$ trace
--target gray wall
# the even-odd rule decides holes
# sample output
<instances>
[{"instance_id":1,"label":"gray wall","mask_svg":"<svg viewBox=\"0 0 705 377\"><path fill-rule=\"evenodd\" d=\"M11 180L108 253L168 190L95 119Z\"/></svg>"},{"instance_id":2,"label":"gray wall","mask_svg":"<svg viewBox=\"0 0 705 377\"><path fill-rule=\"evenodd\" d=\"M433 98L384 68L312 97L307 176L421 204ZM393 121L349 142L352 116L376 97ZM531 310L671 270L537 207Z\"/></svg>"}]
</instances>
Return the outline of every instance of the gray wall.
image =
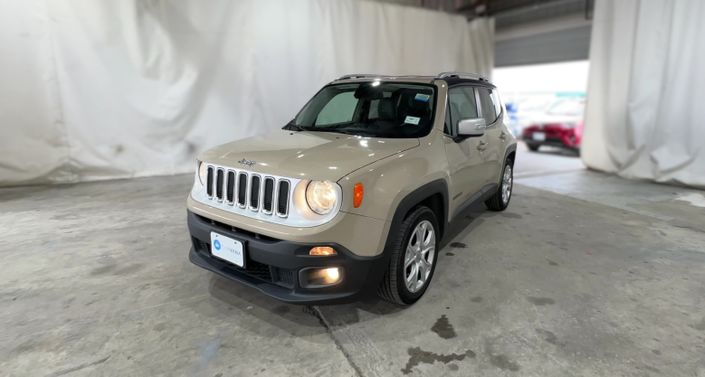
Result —
<instances>
[{"instance_id":1,"label":"gray wall","mask_svg":"<svg viewBox=\"0 0 705 377\"><path fill-rule=\"evenodd\" d=\"M496 21L495 44L495 66L500 67L506 66L536 64L566 61L585 60L589 58L590 35L592 26L591 22L593 5L592 1L580 0L541 0L530 6L520 6L497 13L494 17ZM462 5L472 3L466 0L365 0L421 7L455 13ZM505 7L510 4L510 0L505 0Z\"/></svg>"},{"instance_id":2,"label":"gray wall","mask_svg":"<svg viewBox=\"0 0 705 377\"><path fill-rule=\"evenodd\" d=\"M430 9L443 11L455 13L456 8L459 6L458 2L455 0L363 0L366 1L372 1L392 3L402 5L411 6L422 7Z\"/></svg>"},{"instance_id":3,"label":"gray wall","mask_svg":"<svg viewBox=\"0 0 705 377\"><path fill-rule=\"evenodd\" d=\"M587 60L589 56L591 25L584 25L576 27L536 34L514 37L495 41L495 66L499 67L506 66L533 64L578 60Z\"/></svg>"},{"instance_id":4,"label":"gray wall","mask_svg":"<svg viewBox=\"0 0 705 377\"><path fill-rule=\"evenodd\" d=\"M534 6L518 8L495 15L496 22L495 41L495 67L581 60L586 60L589 56L590 39L592 26L592 1L578 0L557 0L538 3Z\"/></svg>"}]
</instances>

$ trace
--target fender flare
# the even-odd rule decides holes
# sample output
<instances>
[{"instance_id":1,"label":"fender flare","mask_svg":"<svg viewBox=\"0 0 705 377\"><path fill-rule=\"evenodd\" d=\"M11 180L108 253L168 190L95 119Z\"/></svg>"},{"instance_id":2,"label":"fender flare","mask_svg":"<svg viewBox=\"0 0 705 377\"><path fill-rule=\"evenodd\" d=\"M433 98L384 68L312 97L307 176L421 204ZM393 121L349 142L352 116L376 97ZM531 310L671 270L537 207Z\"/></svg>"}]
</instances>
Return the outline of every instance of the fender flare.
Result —
<instances>
[{"instance_id":1,"label":"fender flare","mask_svg":"<svg viewBox=\"0 0 705 377\"><path fill-rule=\"evenodd\" d=\"M406 195L399 203L393 215L387 236L384 250L387 250L390 246L393 234L397 232L407 213L414 207L424 200L436 194L440 194L442 198L442 205L443 215L438 220L445 230L448 220L448 183L443 179L438 179L423 185Z\"/></svg>"},{"instance_id":2,"label":"fender flare","mask_svg":"<svg viewBox=\"0 0 705 377\"><path fill-rule=\"evenodd\" d=\"M505 151L504 157L502 161L502 163L503 165L505 160L506 161L508 157L512 152L516 152L517 148L517 143L515 143L508 146Z\"/></svg>"},{"instance_id":3,"label":"fender flare","mask_svg":"<svg viewBox=\"0 0 705 377\"><path fill-rule=\"evenodd\" d=\"M516 159L517 142L508 146L505 151L503 159L501 161L501 167L499 177L497 181L497 185L501 186L502 174L504 167L504 163L506 162L509 155L514 152L515 154L515 158ZM513 163L514 162L516 162L514 159Z\"/></svg>"}]
</instances>

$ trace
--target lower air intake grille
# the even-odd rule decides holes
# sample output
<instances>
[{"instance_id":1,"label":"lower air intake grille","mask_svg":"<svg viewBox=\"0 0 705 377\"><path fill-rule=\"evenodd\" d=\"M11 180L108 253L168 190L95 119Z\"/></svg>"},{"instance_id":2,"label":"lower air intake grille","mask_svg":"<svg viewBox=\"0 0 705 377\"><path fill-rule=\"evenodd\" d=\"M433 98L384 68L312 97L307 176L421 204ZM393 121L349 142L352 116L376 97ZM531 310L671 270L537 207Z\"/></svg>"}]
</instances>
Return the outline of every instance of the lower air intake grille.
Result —
<instances>
[{"instance_id":1,"label":"lower air intake grille","mask_svg":"<svg viewBox=\"0 0 705 377\"><path fill-rule=\"evenodd\" d=\"M213 256L210 252L210 244L192 236L192 242L197 253L208 258L218 264L229 270L240 273L243 273L251 277L267 282L290 288L294 286L294 275L293 271L279 268L255 261L249 258L245 261L245 268L241 268L230 263Z\"/></svg>"}]
</instances>

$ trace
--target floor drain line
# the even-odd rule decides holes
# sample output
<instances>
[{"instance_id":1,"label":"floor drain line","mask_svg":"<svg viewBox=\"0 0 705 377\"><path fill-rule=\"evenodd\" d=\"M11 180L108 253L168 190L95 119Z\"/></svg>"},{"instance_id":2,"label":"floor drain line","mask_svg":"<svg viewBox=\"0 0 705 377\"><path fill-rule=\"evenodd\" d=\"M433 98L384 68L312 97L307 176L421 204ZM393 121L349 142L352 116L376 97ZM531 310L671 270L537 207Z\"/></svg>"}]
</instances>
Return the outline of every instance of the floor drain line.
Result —
<instances>
[{"instance_id":1,"label":"floor drain line","mask_svg":"<svg viewBox=\"0 0 705 377\"><path fill-rule=\"evenodd\" d=\"M303 311L310 314L318 319L320 323L326 330L333 342L343 355L346 360L355 372L358 377L363 377L364 375L360 369L352 359L351 355L349 354L338 340L333 333L330 325L321 312L317 306L306 306Z\"/></svg>"}]
</instances>

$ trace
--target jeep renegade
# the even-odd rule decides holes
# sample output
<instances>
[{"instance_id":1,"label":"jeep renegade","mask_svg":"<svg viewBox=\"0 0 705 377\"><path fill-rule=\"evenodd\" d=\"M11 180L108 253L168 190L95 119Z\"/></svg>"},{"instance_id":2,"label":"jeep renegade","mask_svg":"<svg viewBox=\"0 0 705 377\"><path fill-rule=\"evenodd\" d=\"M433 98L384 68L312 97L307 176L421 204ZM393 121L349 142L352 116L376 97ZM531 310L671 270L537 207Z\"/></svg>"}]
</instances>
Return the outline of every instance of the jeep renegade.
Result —
<instances>
[{"instance_id":1,"label":"jeep renegade","mask_svg":"<svg viewBox=\"0 0 705 377\"><path fill-rule=\"evenodd\" d=\"M327 303L353 300L368 292L376 292L385 299L401 305L411 305L423 295L433 277L441 239L450 221L472 203L483 201L490 210L503 211L509 203L512 192L516 140L504 124L505 111L494 85L480 76L461 73L443 73L437 76L346 75L322 88L283 129L215 147L199 155L194 185L187 201L189 229L192 243L189 259L198 266L253 287L280 300L295 303Z\"/></svg>"}]
</instances>

